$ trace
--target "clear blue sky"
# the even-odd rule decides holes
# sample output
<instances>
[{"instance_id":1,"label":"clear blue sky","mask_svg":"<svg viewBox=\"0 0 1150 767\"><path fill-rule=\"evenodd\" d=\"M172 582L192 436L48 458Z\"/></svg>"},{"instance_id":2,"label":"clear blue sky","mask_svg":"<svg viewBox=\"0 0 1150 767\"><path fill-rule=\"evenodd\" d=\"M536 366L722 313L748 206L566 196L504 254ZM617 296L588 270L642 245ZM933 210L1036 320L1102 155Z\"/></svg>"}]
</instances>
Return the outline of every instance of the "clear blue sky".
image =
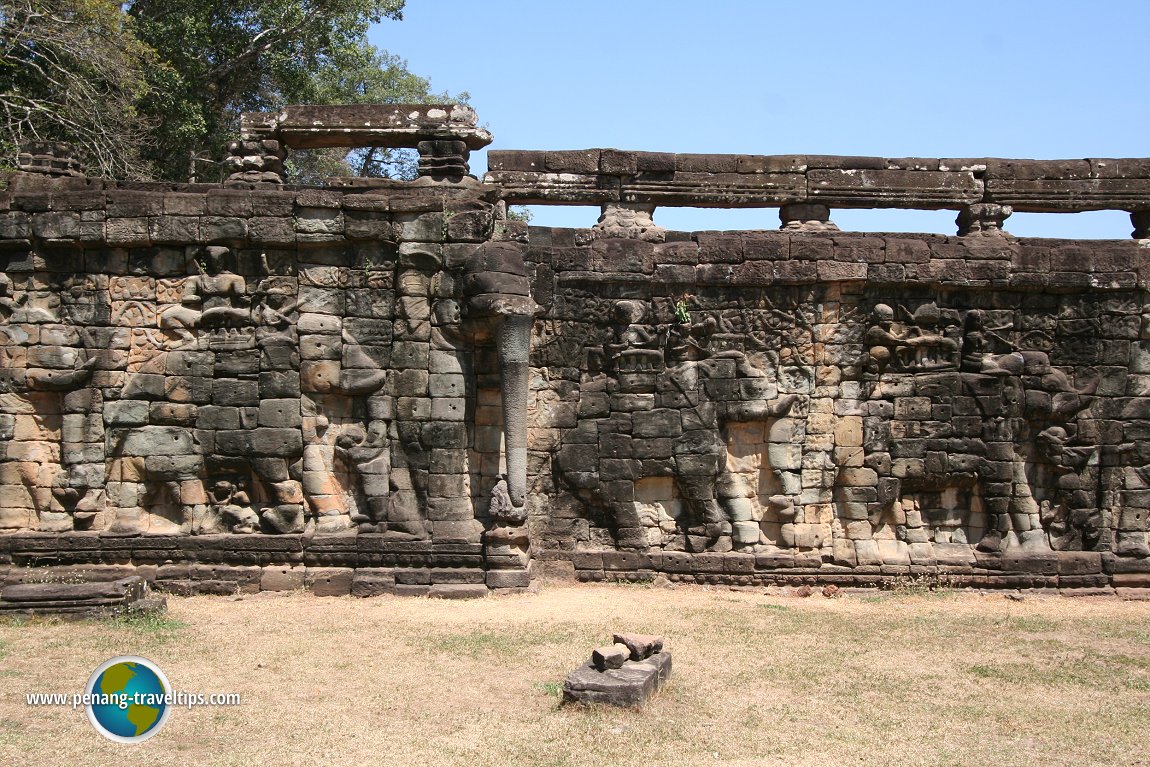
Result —
<instances>
[{"instance_id":1,"label":"clear blue sky","mask_svg":"<svg viewBox=\"0 0 1150 767\"><path fill-rule=\"evenodd\" d=\"M1150 98L1146 87L1150 66L1150 0L1011 2L883 2L879 0L760 1L600 0L408 0L403 21L379 24L372 32L373 43L406 59L412 72L430 78L435 91L466 92L500 149L573 149L600 147L655 151L772 154L800 153L887 156L1061 158L1150 156ZM1019 236L1127 238L1132 228L1125 212L1014 215L1006 228ZM655 222L672 229L774 228L779 224L775 209L742 211L659 208ZM953 212L837 211L831 216L843 229L954 232ZM535 208L535 225L590 226L598 214L594 208ZM474 155L471 168L480 176L487 166L484 153Z\"/></svg>"}]
</instances>

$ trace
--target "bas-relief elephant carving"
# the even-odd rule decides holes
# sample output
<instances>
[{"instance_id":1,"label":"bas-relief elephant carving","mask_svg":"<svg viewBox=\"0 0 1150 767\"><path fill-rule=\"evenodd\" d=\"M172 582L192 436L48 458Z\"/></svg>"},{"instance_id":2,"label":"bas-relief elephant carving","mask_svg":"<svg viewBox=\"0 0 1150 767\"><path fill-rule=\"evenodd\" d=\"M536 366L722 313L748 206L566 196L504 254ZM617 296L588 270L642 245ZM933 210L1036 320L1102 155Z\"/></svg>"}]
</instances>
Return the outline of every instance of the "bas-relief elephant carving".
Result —
<instances>
[{"instance_id":1,"label":"bas-relief elephant carving","mask_svg":"<svg viewBox=\"0 0 1150 767\"><path fill-rule=\"evenodd\" d=\"M522 247L511 243L491 243L480 247L467 263L463 273L464 321L475 344L493 342L497 353L502 412L506 493L511 505L496 504L493 521L497 528L518 528L526 521L525 503L527 470L527 410L530 343L534 318L539 309L532 297Z\"/></svg>"},{"instance_id":2,"label":"bas-relief elephant carving","mask_svg":"<svg viewBox=\"0 0 1150 767\"><path fill-rule=\"evenodd\" d=\"M686 544L693 549L728 550L732 547L732 522L738 517L736 506L745 502L745 489L728 469L727 425L742 422L777 419L787 415L800 399L800 394L780 395L774 381L742 352L729 349L700 360L687 359L669 367L662 367L662 354L633 354L650 350L619 350L625 371L584 384L580 392L579 423L562 434L562 445L556 456L556 470L573 492L592 508L608 512L606 521L619 547L645 549L650 542L639 513L636 485L654 477L669 477L687 510ZM793 507L793 499L778 493L769 502L783 516ZM797 482L789 482L777 468L773 469L779 485L797 492Z\"/></svg>"},{"instance_id":3,"label":"bas-relief elephant carving","mask_svg":"<svg viewBox=\"0 0 1150 767\"><path fill-rule=\"evenodd\" d=\"M468 454L477 447L467 430L468 401L494 377L498 379L505 475L487 477L499 499L489 509L496 537L521 544L525 533L528 367L531 326L537 308L532 298L522 247L511 243L497 242L479 245L461 265L450 270L432 254L411 250L396 276L395 343L389 368L376 364L346 329L341 332L342 360L301 366L301 386L305 399L302 486L321 533L354 527L402 538L471 539L478 531L469 479ZM496 369L487 369L478 360L486 348L494 348ZM336 475L336 462L345 468L348 480Z\"/></svg>"},{"instance_id":4,"label":"bas-relief elephant carving","mask_svg":"<svg viewBox=\"0 0 1150 767\"><path fill-rule=\"evenodd\" d=\"M288 317L298 306L289 299L295 288L270 275L264 259L264 276L251 292L247 281L233 270L231 249L213 245L202 250L208 265L197 264L197 273L182 281L178 303L157 310L153 328L142 321L148 314L124 317L132 342L128 357L137 361L126 373L116 399L104 405L107 428L109 531L121 534L296 532L304 530L303 497L296 467L303 453L299 424L299 341ZM295 409L294 422L267 424L262 411L282 410L288 396ZM273 373L272 386L257 384L259 373ZM258 479L259 499L247 490L251 478Z\"/></svg>"},{"instance_id":5,"label":"bas-relief elephant carving","mask_svg":"<svg viewBox=\"0 0 1150 767\"><path fill-rule=\"evenodd\" d=\"M184 281L178 304L151 314L141 309L121 318L133 345L125 354L136 361L104 407L101 440L106 438L108 530L121 534L302 532L306 524L327 533L355 528L410 540L432 536L428 507L444 499L429 496L427 471L437 450L438 470L455 472L467 487L465 408L433 387L422 391L427 412L396 412L396 382L417 365L425 382L440 370L427 357L389 366L353 336L337 313L308 314L293 280L266 275L255 288L232 270L227 248L207 248L208 263ZM436 283L436 317L420 325L421 297L400 295L397 302L411 338L436 348L461 398L498 378L505 474L492 473L491 518L509 543L522 543L525 529L527 364L534 310L521 248L504 242L479 246L460 268L432 273L423 284ZM37 389L54 390L71 384L62 368L35 379ZM476 525L471 496L455 496L451 524L463 514ZM475 359L487 348L494 350L495 367L476 366ZM421 429L428 415L445 420L435 428ZM456 446L444 437L463 436ZM459 462L441 456L459 452ZM90 365L75 366L81 376Z\"/></svg>"},{"instance_id":6,"label":"bas-relief elephant carving","mask_svg":"<svg viewBox=\"0 0 1150 767\"><path fill-rule=\"evenodd\" d=\"M939 313L933 302L920 306L911 319L930 318L929 328L895 324L890 307L878 303L868 334L871 400L890 399L894 419L868 427L867 465L879 468L878 501L886 510L895 504L917 529L899 530L909 543L969 544L989 553L1016 547L1031 554L1058 549L1093 549L1098 543L1103 523L1095 495L1102 479L1095 467L1107 447L1080 440L1076 421L1089 406L1096 382L1079 389L1062 370L1052 367L1046 351L1022 350L1005 335L986 327L984 312L973 308L960 319L959 311L947 310L952 337L935 330ZM924 364L924 347L944 350ZM871 522L888 522L885 512Z\"/></svg>"},{"instance_id":7,"label":"bas-relief elephant carving","mask_svg":"<svg viewBox=\"0 0 1150 767\"><path fill-rule=\"evenodd\" d=\"M0 512L0 528L32 527L46 532L88 527L100 508L102 479L94 469L102 465L103 455L89 448L87 434L91 428L91 398L85 390L99 361L96 344L80 310L61 301L58 306L36 305L28 290L15 295L11 278L0 273L0 430L4 451L0 467L5 495Z\"/></svg>"}]
</instances>

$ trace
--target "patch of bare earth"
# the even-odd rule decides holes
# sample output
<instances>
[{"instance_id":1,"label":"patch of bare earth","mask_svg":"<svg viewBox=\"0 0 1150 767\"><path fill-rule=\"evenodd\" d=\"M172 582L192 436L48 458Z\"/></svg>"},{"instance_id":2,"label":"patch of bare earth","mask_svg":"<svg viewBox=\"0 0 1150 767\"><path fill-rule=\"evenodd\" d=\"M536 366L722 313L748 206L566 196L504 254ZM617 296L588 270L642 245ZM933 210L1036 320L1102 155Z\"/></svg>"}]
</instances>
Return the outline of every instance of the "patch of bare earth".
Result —
<instances>
[{"instance_id":1,"label":"patch of bare earth","mask_svg":"<svg viewBox=\"0 0 1150 767\"><path fill-rule=\"evenodd\" d=\"M607 586L547 587L540 594L462 602L404 598L317 598L304 594L248 596L239 601L208 597L169 599L170 621L140 625L112 623L0 625L0 764L27 765L324 765L778 765L1150 765L1150 604L1030 597L1018 603L996 595L850 595L834 600L704 588ZM81 709L28 707L26 692L80 692L93 668L117 654L140 654L156 662L182 692L240 692L242 705L175 710L158 736L136 747L111 743L91 729ZM567 673L619 630L665 635L675 668L668 687L642 711L557 707L557 691Z\"/></svg>"}]
</instances>

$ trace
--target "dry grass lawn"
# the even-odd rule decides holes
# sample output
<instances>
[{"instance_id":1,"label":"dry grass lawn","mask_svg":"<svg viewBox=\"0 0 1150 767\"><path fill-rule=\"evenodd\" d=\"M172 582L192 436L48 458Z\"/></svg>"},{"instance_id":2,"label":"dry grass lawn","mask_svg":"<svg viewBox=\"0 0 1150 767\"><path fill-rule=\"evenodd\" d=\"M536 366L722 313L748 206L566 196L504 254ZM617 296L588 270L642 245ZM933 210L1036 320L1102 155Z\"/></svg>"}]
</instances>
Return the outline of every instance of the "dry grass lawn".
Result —
<instances>
[{"instance_id":1,"label":"dry grass lawn","mask_svg":"<svg viewBox=\"0 0 1150 767\"><path fill-rule=\"evenodd\" d=\"M1017 603L995 594L853 594L834 600L721 589L551 585L538 594L458 603L411 598L316 598L306 594L261 594L234 600L206 597L169 599L170 617L162 622L0 625L0 765L332 766L337 765L788 765L1150 765L1150 604L1034 596ZM81 709L27 707L25 692L80 692L93 668L117 654L140 654L158 663L178 691L242 693L242 706L174 711L161 733L142 745L109 743L90 728ZM557 691L566 673L618 629L663 634L674 657L674 673L668 687L643 711L557 707Z\"/></svg>"}]
</instances>

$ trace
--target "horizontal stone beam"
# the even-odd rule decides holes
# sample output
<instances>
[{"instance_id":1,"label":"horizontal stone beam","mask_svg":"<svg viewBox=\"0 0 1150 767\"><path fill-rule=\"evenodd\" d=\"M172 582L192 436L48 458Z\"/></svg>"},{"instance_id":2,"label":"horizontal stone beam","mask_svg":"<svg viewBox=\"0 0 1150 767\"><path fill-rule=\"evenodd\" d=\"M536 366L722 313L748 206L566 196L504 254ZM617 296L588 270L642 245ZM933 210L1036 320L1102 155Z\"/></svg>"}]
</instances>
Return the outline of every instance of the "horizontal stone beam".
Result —
<instances>
[{"instance_id":1,"label":"horizontal stone beam","mask_svg":"<svg viewBox=\"0 0 1150 767\"><path fill-rule=\"evenodd\" d=\"M1023 160L988 158L892 158L809 155L775 156L633 152L606 149L568 151L490 151L486 181L501 186L509 203L554 205L630 203L688 207L773 207L811 201L834 208L960 209L975 203L986 202L1008 205L1021 212L1071 212L1107 209L1133 211L1150 210L1150 158L1061 160Z\"/></svg>"},{"instance_id":2,"label":"horizontal stone beam","mask_svg":"<svg viewBox=\"0 0 1150 767\"><path fill-rule=\"evenodd\" d=\"M471 151L491 144L492 134L479 126L476 112L468 106L456 104L397 104L354 104L349 105L290 105L274 112L244 113L241 117L241 134L245 140L273 139L292 149L379 147L415 147L420 141L439 140L462 140Z\"/></svg>"}]
</instances>

